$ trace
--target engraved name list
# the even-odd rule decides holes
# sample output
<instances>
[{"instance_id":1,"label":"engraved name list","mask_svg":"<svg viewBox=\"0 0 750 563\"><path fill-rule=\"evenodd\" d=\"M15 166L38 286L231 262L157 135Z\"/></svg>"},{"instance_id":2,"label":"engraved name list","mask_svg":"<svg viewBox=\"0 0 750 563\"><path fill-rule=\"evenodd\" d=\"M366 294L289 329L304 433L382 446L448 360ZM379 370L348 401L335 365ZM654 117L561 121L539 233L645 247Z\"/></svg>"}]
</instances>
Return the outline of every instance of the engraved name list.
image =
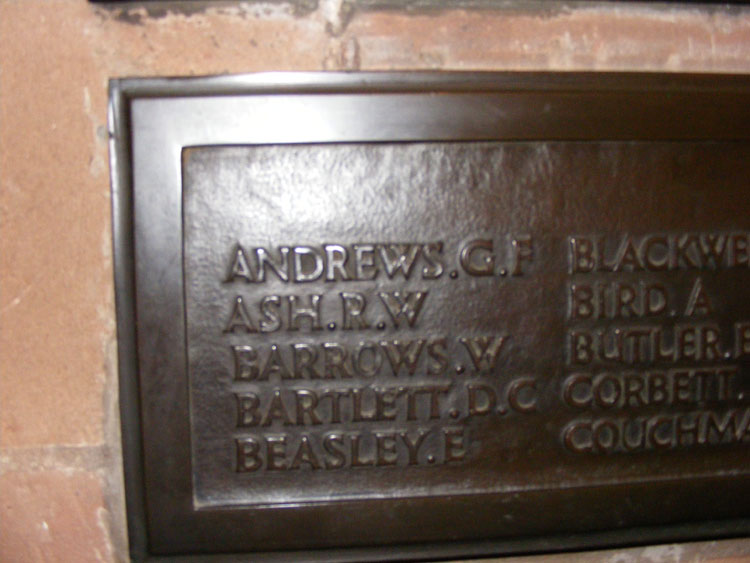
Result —
<instances>
[{"instance_id":1,"label":"engraved name list","mask_svg":"<svg viewBox=\"0 0 750 563\"><path fill-rule=\"evenodd\" d=\"M677 470L688 456L695 471L711 471L722 464L710 451L738 451L750 444L750 298L750 231L740 222L729 195L704 199L713 172L702 169L696 143L678 151L655 142L649 148L647 164L643 146L624 143L418 143L196 148L184 152L184 229L187 347L193 418L210 415L211 424L192 424L194 499L196 507L355 498L376 490L391 497L430 495L607 481L626 456L638 461L624 478L638 479ZM713 148L716 169L730 169L747 156L741 146ZM674 198L674 189L690 184L685 199Z\"/></svg>"}]
</instances>

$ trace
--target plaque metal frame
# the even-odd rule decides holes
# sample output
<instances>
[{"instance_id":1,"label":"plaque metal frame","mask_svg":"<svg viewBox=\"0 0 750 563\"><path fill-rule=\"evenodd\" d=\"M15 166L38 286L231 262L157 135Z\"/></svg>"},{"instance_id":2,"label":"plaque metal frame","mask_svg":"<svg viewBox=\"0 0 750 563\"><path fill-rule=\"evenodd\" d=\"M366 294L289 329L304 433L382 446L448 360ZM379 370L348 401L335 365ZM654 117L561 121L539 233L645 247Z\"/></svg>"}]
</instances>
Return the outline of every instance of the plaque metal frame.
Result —
<instances>
[{"instance_id":1,"label":"plaque metal frame","mask_svg":"<svg viewBox=\"0 0 750 563\"><path fill-rule=\"evenodd\" d=\"M252 549L253 560L276 560L301 555L310 560L432 559L616 546L690 539L738 536L750 533L750 511L745 507L729 518L664 526L646 519L636 526L616 530L555 532L557 522L576 513L563 510L573 502L580 507L622 501L640 491L660 499L689 495L708 495L731 477L626 484L609 488L605 496L596 487L523 491L514 502L532 506L540 525L523 537L501 537L492 523L497 507L509 500L501 494L465 495L403 499L377 499L254 507L249 510L194 510L192 503L188 394L185 376L173 377L164 374L186 374L182 259L181 156L183 148L193 146L352 142L447 141L750 141L750 76L566 73L265 73L230 77L170 79L124 79L111 81L109 117L113 200L114 253L119 359L119 386L130 545L133 560L178 559L189 555L233 561ZM731 476L736 490L750 493L750 473ZM452 512L471 509L472 516L459 525ZM402 522L418 522L423 536L412 540L413 527ZM371 535L370 543L352 540L361 529ZM386 511L399 516L379 521Z\"/></svg>"}]
</instances>

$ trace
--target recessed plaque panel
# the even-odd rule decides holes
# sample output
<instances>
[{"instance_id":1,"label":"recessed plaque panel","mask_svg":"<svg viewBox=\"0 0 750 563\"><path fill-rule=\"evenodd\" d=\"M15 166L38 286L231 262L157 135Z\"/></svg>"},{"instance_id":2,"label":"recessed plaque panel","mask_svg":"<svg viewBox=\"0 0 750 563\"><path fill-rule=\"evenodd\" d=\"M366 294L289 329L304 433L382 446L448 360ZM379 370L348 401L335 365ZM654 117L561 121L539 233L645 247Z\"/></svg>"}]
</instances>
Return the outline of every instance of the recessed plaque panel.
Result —
<instances>
[{"instance_id":1,"label":"recessed plaque panel","mask_svg":"<svg viewBox=\"0 0 750 563\"><path fill-rule=\"evenodd\" d=\"M750 429L750 236L748 106L750 91L741 79L677 77L677 85L643 77L584 77L579 91L558 76L452 75L427 77L441 98L413 86L408 75L387 75L367 94L341 76L322 94L312 77L292 77L300 85L276 84L277 92L254 76L235 92L205 81L193 84L225 95L189 97L139 94L134 81L126 112L132 125L132 152L115 153L133 164L115 182L129 186L119 208L132 224L134 300L125 306L134 317L120 324L139 356L123 370L123 394L141 410L125 420L126 436L143 456L132 462L131 497L131 535L142 534L142 553L276 552L344 548L348 559L400 558L521 551L747 533ZM690 112L692 126L678 118Z\"/></svg>"}]
</instances>

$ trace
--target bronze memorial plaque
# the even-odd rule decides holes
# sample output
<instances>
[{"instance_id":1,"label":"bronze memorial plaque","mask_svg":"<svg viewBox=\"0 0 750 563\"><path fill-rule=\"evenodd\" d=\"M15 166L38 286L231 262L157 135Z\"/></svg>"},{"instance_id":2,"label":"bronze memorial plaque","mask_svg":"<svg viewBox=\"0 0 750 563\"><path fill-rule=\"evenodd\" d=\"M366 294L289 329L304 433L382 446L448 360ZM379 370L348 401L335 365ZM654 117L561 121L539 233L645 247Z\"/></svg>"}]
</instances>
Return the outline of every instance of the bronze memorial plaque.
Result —
<instances>
[{"instance_id":1,"label":"bronze memorial plaque","mask_svg":"<svg viewBox=\"0 0 750 563\"><path fill-rule=\"evenodd\" d=\"M624 74L277 74L207 79L113 81L111 106L115 234L123 435L133 559L189 555L332 560L433 559L746 535L750 528L750 81L746 77Z\"/></svg>"}]
</instances>

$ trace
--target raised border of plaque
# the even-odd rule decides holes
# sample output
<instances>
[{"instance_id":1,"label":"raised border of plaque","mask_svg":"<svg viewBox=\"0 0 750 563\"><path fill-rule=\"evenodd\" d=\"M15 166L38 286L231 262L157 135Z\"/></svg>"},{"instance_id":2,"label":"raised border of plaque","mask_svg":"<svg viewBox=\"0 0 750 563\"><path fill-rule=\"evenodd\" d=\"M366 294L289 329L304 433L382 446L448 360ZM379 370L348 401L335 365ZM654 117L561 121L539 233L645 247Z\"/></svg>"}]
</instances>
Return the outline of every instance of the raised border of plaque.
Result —
<instances>
[{"instance_id":1,"label":"raised border of plaque","mask_svg":"<svg viewBox=\"0 0 750 563\"><path fill-rule=\"evenodd\" d=\"M197 504L193 482L188 374L184 257L183 160L185 149L199 147L397 143L518 142L750 142L750 76L625 73L264 73L255 75L168 79L121 79L111 81L109 111L119 369L119 387L129 538L133 560L205 559L232 560L251 553L253 560L280 560L303 555L307 560L336 561L433 559L566 550L748 535L750 526L750 470L592 486L533 488L516 490L392 497L377 495L330 500L293 499L225 507ZM620 525L598 527L590 523L613 506L640 504ZM501 516L511 513L521 520L509 528Z\"/></svg>"}]
</instances>

